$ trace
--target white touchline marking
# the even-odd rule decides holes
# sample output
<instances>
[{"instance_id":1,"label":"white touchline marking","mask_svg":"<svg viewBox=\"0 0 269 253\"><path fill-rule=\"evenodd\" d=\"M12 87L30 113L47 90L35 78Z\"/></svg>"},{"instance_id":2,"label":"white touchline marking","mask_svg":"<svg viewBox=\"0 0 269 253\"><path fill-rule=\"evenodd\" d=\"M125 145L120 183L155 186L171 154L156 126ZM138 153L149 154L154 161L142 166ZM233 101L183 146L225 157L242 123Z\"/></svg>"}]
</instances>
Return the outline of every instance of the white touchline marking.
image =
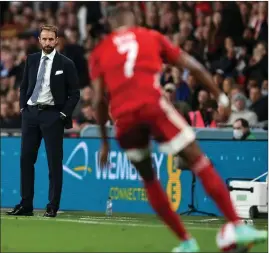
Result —
<instances>
[{"instance_id":1,"label":"white touchline marking","mask_svg":"<svg viewBox=\"0 0 269 253\"><path fill-rule=\"evenodd\" d=\"M121 222L137 222L141 223L139 222L145 222L141 220L134 220L118 219L103 219L103 221L110 221L114 222L112 221ZM101 219L87 218L79 218L79 220L83 220L98 221L102 221Z\"/></svg>"},{"instance_id":2,"label":"white touchline marking","mask_svg":"<svg viewBox=\"0 0 269 253\"><path fill-rule=\"evenodd\" d=\"M43 221L62 222L79 223L84 224L103 225L123 226L136 227L141 227L148 228L146 227L159 228L166 228L165 225L157 224L149 224L129 223L120 223L115 220L115 222L101 221L87 220L83 220L63 219L55 218L35 217L19 217L16 219L12 217L5 216L1 216L1 219L12 220L28 220ZM188 226L189 229L198 230L203 230L205 229L204 225L203 227ZM219 228L207 227L206 228L207 230L216 230ZM188 223L191 224L195 224L193 223ZM186 221L185 224L187 224Z\"/></svg>"},{"instance_id":3,"label":"white touchline marking","mask_svg":"<svg viewBox=\"0 0 269 253\"><path fill-rule=\"evenodd\" d=\"M145 222L145 219L130 217L126 217L112 216L108 217L94 216L84 216L77 219L83 220L100 221L105 221L128 222L132 222L132 221L140 223ZM204 225L204 222L207 221L214 221L219 219L209 219L207 220L198 220L200 221L194 220L187 220L183 223L186 224L190 224L188 225L194 224L198 224L200 223ZM212 223L209 225L222 225L220 224L212 224Z\"/></svg>"},{"instance_id":4,"label":"white touchline marking","mask_svg":"<svg viewBox=\"0 0 269 253\"><path fill-rule=\"evenodd\" d=\"M129 220L143 220L143 218L128 217L114 216L81 216L81 218L90 219L114 219Z\"/></svg>"}]
</instances>

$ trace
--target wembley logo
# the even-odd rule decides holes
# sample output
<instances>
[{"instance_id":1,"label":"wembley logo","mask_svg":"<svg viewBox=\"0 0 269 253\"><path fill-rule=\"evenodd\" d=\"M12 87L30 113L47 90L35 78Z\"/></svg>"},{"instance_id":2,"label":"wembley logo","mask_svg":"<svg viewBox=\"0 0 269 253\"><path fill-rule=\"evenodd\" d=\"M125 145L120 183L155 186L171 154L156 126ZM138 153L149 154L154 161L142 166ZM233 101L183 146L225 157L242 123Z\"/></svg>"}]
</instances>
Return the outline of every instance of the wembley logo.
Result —
<instances>
[{"instance_id":1,"label":"wembley logo","mask_svg":"<svg viewBox=\"0 0 269 253\"><path fill-rule=\"evenodd\" d=\"M83 180L83 179L87 174L88 170L90 173L92 169L88 168L89 159L88 150L87 144L84 142L80 142L74 149L70 155L66 162L63 166L63 170L75 178L79 180ZM71 170L70 165L74 157L80 150L82 150L84 155L84 165L82 166L76 167L72 169ZM83 173L81 173L77 172L79 171Z\"/></svg>"}]
</instances>

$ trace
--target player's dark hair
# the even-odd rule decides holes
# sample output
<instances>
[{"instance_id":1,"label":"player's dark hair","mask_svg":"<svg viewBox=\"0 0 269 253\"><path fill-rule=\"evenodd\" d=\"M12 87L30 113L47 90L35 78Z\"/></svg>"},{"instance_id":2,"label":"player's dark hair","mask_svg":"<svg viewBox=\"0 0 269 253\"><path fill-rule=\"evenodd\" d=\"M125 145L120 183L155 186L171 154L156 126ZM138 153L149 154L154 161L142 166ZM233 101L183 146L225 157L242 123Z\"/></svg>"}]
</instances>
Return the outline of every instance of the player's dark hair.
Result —
<instances>
[{"instance_id":1,"label":"player's dark hair","mask_svg":"<svg viewBox=\"0 0 269 253\"><path fill-rule=\"evenodd\" d=\"M124 23L124 15L128 13L133 13L132 9L128 7L120 6L114 6L116 7L112 7L109 11L108 14L108 18L110 18L115 19L118 24L121 25Z\"/></svg>"}]
</instances>

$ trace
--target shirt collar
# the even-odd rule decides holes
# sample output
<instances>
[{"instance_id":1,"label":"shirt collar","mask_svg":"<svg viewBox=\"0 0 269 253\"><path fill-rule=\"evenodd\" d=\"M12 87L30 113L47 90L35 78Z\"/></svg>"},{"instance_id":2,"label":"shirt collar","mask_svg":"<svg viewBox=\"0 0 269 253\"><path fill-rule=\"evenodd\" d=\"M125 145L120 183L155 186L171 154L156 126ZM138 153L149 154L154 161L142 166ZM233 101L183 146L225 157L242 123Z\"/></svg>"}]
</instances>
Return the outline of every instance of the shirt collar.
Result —
<instances>
[{"instance_id":1,"label":"shirt collar","mask_svg":"<svg viewBox=\"0 0 269 253\"><path fill-rule=\"evenodd\" d=\"M54 57L56 53L56 52L55 48L50 54L45 54L42 49L42 53L41 58L44 56L46 56L50 59L48 60L53 60Z\"/></svg>"}]
</instances>

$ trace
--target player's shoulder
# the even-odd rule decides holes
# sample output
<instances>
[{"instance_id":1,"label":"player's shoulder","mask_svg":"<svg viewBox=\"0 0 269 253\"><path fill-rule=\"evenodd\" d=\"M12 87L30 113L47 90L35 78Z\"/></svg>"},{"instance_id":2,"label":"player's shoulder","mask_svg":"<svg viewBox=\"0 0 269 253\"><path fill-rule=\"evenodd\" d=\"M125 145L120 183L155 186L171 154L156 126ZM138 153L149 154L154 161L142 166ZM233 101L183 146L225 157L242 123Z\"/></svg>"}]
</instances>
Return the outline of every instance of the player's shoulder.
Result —
<instances>
[{"instance_id":1,"label":"player's shoulder","mask_svg":"<svg viewBox=\"0 0 269 253\"><path fill-rule=\"evenodd\" d=\"M144 35L145 33L145 35L154 36L158 36L159 32L155 30L144 27L142 27L138 26L138 27L133 28L133 30L135 33L139 33Z\"/></svg>"},{"instance_id":2,"label":"player's shoulder","mask_svg":"<svg viewBox=\"0 0 269 253\"><path fill-rule=\"evenodd\" d=\"M143 37L147 40L155 41L155 42L159 43L162 39L163 35L159 32L157 30L146 28L141 28L143 29L142 34L143 32Z\"/></svg>"},{"instance_id":3,"label":"player's shoulder","mask_svg":"<svg viewBox=\"0 0 269 253\"><path fill-rule=\"evenodd\" d=\"M90 54L90 58L91 57L97 54L99 50L100 46L100 43L97 44L99 45L95 45Z\"/></svg>"},{"instance_id":4,"label":"player's shoulder","mask_svg":"<svg viewBox=\"0 0 269 253\"><path fill-rule=\"evenodd\" d=\"M107 50L107 46L108 38L109 35L107 35L107 36L96 44L91 52L88 57L88 61L89 63L94 65L94 62L98 62L100 60L102 53Z\"/></svg>"},{"instance_id":5,"label":"player's shoulder","mask_svg":"<svg viewBox=\"0 0 269 253\"><path fill-rule=\"evenodd\" d=\"M149 29L149 32L151 36L158 40L162 39L164 36L164 35L159 32L159 31L151 29Z\"/></svg>"},{"instance_id":6,"label":"player's shoulder","mask_svg":"<svg viewBox=\"0 0 269 253\"><path fill-rule=\"evenodd\" d=\"M102 47L102 42L100 42L96 45L95 46L91 52L89 56L89 60L92 60L96 58L97 56L98 58L98 55Z\"/></svg>"}]
</instances>

